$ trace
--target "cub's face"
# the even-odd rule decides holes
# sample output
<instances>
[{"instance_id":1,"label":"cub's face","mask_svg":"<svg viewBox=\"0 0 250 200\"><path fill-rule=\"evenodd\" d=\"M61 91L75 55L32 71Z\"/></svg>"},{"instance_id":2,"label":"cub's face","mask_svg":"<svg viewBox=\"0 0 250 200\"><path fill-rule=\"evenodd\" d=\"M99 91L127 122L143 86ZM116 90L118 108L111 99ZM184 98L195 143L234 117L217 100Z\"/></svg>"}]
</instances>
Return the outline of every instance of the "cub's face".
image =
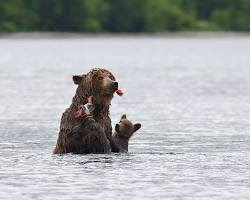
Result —
<instances>
[{"instance_id":1,"label":"cub's face","mask_svg":"<svg viewBox=\"0 0 250 200\"><path fill-rule=\"evenodd\" d=\"M95 101L98 103L110 104L110 100L111 101L113 97L114 91L118 89L118 82L115 81L115 78L112 73L107 70L98 68L93 68L88 74L79 76L73 76L73 82L83 88L83 90L88 90L89 92L89 96L93 96Z\"/></svg>"},{"instance_id":2,"label":"cub's face","mask_svg":"<svg viewBox=\"0 0 250 200\"><path fill-rule=\"evenodd\" d=\"M117 125L116 123L115 129L119 136L125 138L129 139L135 132L141 128L141 124L139 123L134 124L130 121L127 118L125 114L123 115L122 116L120 121Z\"/></svg>"}]
</instances>

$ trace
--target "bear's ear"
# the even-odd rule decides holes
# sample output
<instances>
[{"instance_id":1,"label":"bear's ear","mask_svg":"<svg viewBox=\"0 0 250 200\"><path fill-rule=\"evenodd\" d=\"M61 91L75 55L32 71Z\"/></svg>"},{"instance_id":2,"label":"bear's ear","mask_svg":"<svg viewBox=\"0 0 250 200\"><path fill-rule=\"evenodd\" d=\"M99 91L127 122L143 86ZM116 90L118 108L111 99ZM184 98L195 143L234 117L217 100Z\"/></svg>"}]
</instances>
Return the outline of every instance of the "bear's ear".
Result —
<instances>
[{"instance_id":1,"label":"bear's ear","mask_svg":"<svg viewBox=\"0 0 250 200\"><path fill-rule=\"evenodd\" d=\"M127 119L126 114L123 114L121 117L121 119Z\"/></svg>"},{"instance_id":2,"label":"bear's ear","mask_svg":"<svg viewBox=\"0 0 250 200\"><path fill-rule=\"evenodd\" d=\"M135 132L139 129L141 128L141 124L140 123L136 123L135 125L134 123L134 132Z\"/></svg>"},{"instance_id":3,"label":"bear's ear","mask_svg":"<svg viewBox=\"0 0 250 200\"><path fill-rule=\"evenodd\" d=\"M73 75L72 79L73 77L73 82L77 85L79 85L82 81L86 75Z\"/></svg>"}]
</instances>

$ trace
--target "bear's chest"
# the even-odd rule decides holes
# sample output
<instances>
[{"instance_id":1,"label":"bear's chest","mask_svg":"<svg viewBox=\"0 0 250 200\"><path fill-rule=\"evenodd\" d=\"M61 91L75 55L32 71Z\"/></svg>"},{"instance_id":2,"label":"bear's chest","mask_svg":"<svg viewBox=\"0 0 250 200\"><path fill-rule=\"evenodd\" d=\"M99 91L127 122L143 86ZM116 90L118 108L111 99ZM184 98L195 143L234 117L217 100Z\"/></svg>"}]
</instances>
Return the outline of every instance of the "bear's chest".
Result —
<instances>
[{"instance_id":1,"label":"bear's chest","mask_svg":"<svg viewBox=\"0 0 250 200\"><path fill-rule=\"evenodd\" d=\"M112 132L111 121L109 117L99 117L98 119L98 117L94 120L97 120L95 121L99 123L98 124L102 127L105 132L105 133L107 136L112 134Z\"/></svg>"}]
</instances>

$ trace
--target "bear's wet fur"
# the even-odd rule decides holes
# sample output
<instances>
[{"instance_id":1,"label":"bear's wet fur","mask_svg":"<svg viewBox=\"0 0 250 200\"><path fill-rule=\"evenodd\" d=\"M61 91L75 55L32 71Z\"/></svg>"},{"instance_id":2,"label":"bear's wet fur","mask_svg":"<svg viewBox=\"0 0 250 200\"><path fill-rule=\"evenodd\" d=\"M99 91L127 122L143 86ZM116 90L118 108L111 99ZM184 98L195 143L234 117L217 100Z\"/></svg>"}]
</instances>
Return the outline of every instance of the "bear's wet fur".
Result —
<instances>
[{"instance_id":1,"label":"bear's wet fur","mask_svg":"<svg viewBox=\"0 0 250 200\"><path fill-rule=\"evenodd\" d=\"M111 151L110 143L106 136L104 131L102 127L97 123L96 122L90 114L89 116L85 117L81 123L75 127L73 129L71 133L73 134L69 135L68 136L64 142L65 152L66 153L72 152L73 153L87 154L90 153L110 153Z\"/></svg>"},{"instance_id":2,"label":"bear's wet fur","mask_svg":"<svg viewBox=\"0 0 250 200\"><path fill-rule=\"evenodd\" d=\"M58 137L56 146L53 152L55 154L60 154L72 152L73 153L98 153L119 152L121 151L120 146L116 144L113 140L112 135L112 131L111 120L109 116L109 108L113 97L114 91L110 83L115 82L115 78L112 73L105 69L98 68L94 68L89 72L85 75L73 76L73 80L76 85L78 85L75 96L73 97L72 102L70 106L63 114L61 120L60 129ZM93 112L90 117L84 118L76 118L74 115L80 106L86 104L89 96L93 96L93 105L95 108Z\"/></svg>"},{"instance_id":3,"label":"bear's wet fur","mask_svg":"<svg viewBox=\"0 0 250 200\"><path fill-rule=\"evenodd\" d=\"M141 124L140 123L136 123L134 124L130 121L127 119L126 114L123 114L121 118L119 123L117 125L116 123L115 129L116 133L115 131L112 136L114 141L120 146L121 152L128 152L128 144L129 140L133 135L135 132L141 128Z\"/></svg>"}]
</instances>

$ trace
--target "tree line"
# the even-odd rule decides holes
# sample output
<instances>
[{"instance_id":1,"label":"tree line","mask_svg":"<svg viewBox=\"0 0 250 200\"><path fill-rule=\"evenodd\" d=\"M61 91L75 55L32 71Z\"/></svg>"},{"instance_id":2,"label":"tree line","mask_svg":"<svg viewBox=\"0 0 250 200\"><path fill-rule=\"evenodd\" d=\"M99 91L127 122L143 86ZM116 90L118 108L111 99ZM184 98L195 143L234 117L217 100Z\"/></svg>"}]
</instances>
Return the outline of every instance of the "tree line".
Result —
<instances>
[{"instance_id":1,"label":"tree line","mask_svg":"<svg viewBox=\"0 0 250 200\"><path fill-rule=\"evenodd\" d=\"M31 31L50 31L73 32L152 32L177 31L250 31L250 0L0 0L0 32Z\"/></svg>"}]
</instances>

